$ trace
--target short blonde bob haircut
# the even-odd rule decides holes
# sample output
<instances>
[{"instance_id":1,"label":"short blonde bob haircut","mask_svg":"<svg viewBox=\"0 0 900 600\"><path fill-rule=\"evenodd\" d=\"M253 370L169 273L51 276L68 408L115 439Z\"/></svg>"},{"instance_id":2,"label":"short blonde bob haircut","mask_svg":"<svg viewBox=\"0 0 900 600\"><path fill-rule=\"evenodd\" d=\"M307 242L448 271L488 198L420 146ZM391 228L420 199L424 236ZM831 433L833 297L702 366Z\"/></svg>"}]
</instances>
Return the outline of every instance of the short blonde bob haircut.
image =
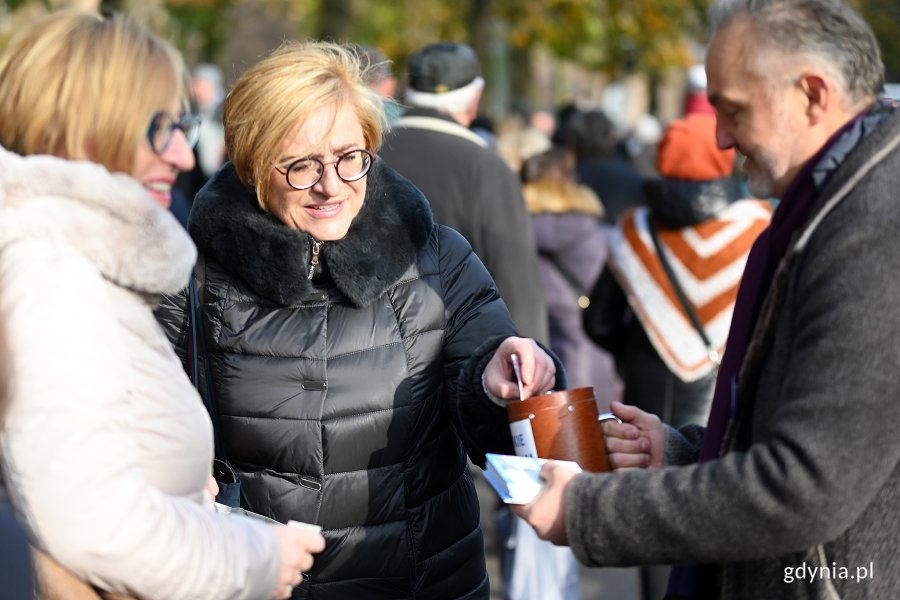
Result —
<instances>
[{"instance_id":1,"label":"short blonde bob haircut","mask_svg":"<svg viewBox=\"0 0 900 600\"><path fill-rule=\"evenodd\" d=\"M119 15L107 19L95 13L73 10L64 10L47 15L30 23L13 37L0 55L0 144L18 154L50 154L72 160L88 160L101 164L111 171L129 173L133 170L138 149L145 138L153 113L170 109L172 101L178 100L185 106L186 72L180 54L168 43Z\"/></svg>"},{"instance_id":2,"label":"short blonde bob haircut","mask_svg":"<svg viewBox=\"0 0 900 600\"><path fill-rule=\"evenodd\" d=\"M351 106L362 127L366 148L374 153L380 147L386 123L381 95L366 86L358 55L352 49L329 42L286 42L245 72L234 85L224 101L223 118L227 151L239 177L244 184L256 188L260 207L265 211L268 191L278 158L288 137L318 110L324 107L331 109L332 119L346 106Z\"/></svg>"}]
</instances>

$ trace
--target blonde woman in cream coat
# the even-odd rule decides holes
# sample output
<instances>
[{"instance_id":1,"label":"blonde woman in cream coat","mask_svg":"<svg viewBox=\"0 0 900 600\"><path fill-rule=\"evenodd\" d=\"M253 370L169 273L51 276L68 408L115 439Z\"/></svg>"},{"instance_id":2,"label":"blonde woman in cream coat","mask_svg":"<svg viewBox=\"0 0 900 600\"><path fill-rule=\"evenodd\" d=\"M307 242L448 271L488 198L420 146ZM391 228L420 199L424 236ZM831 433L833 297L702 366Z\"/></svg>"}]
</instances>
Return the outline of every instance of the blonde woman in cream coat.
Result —
<instances>
[{"instance_id":1,"label":"blonde woman in cream coat","mask_svg":"<svg viewBox=\"0 0 900 600\"><path fill-rule=\"evenodd\" d=\"M215 513L208 488L212 455L212 430L205 409L151 312L161 295L178 291L187 283L197 252L167 209L176 173L194 167L191 147L197 122L183 114L182 65L173 48L121 18L106 19L89 13L63 12L33 22L8 44L0 58L0 286L4 291L0 312L7 323L9 351L14 362L10 410L0 437L4 479L14 508L30 530L34 545L98 588L153 599L287 598L324 543L321 535Z\"/></svg>"}]
</instances>

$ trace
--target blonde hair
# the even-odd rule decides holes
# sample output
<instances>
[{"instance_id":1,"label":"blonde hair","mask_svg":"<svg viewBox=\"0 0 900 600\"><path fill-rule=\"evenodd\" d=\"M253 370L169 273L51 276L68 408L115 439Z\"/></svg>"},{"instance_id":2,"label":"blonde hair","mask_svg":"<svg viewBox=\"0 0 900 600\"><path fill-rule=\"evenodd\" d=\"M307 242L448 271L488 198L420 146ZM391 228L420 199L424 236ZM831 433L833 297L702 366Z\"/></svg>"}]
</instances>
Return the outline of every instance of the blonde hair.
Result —
<instances>
[{"instance_id":1,"label":"blonde hair","mask_svg":"<svg viewBox=\"0 0 900 600\"><path fill-rule=\"evenodd\" d=\"M131 173L138 149L155 111L169 110L173 98L186 101L185 70L180 55L169 43L139 27L121 15L105 18L95 13L67 10L47 15L32 22L10 40L0 56L0 144L22 155L44 153L75 160L92 160L114 171Z\"/></svg>"},{"instance_id":2,"label":"blonde hair","mask_svg":"<svg viewBox=\"0 0 900 600\"><path fill-rule=\"evenodd\" d=\"M276 160L288 135L322 107L332 108L332 119L346 106L351 106L361 124L367 149L375 153L380 146L386 121L381 97L365 84L365 73L361 67L358 55L351 49L329 42L287 42L245 72L232 88L223 104L223 120L228 154L241 181L248 186L255 187L261 208L265 209L268 190Z\"/></svg>"}]
</instances>

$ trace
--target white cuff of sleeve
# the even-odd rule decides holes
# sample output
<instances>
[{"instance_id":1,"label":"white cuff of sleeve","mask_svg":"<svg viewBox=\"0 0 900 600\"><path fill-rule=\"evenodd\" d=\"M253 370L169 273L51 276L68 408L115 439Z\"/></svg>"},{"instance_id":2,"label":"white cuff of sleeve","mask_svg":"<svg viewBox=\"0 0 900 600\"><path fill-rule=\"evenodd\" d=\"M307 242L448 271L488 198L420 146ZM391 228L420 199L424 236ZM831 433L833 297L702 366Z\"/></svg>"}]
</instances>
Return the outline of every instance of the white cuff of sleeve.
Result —
<instances>
[{"instance_id":1,"label":"white cuff of sleeve","mask_svg":"<svg viewBox=\"0 0 900 600\"><path fill-rule=\"evenodd\" d=\"M481 379L483 391L489 400L496 405L501 407L505 409L508 403L509 402L492 394L486 387L483 372Z\"/></svg>"}]
</instances>

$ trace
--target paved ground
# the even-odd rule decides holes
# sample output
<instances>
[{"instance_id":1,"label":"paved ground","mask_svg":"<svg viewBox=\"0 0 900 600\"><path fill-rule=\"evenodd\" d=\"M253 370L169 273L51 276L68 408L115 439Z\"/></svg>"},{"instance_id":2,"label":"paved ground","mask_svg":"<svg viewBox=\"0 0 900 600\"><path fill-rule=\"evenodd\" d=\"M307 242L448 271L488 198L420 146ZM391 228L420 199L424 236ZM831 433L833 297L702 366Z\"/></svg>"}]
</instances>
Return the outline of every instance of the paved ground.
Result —
<instances>
[{"instance_id":1,"label":"paved ground","mask_svg":"<svg viewBox=\"0 0 900 600\"><path fill-rule=\"evenodd\" d=\"M592 569L581 567L582 600L640 600L638 584L637 569L620 569L616 568ZM493 511L497 501L495 492L483 478L477 466L472 468L481 505L481 515L482 525L485 533L487 564L491 585L491 600L503 600L498 556L494 549ZM530 600L544 600L537 597Z\"/></svg>"}]
</instances>

